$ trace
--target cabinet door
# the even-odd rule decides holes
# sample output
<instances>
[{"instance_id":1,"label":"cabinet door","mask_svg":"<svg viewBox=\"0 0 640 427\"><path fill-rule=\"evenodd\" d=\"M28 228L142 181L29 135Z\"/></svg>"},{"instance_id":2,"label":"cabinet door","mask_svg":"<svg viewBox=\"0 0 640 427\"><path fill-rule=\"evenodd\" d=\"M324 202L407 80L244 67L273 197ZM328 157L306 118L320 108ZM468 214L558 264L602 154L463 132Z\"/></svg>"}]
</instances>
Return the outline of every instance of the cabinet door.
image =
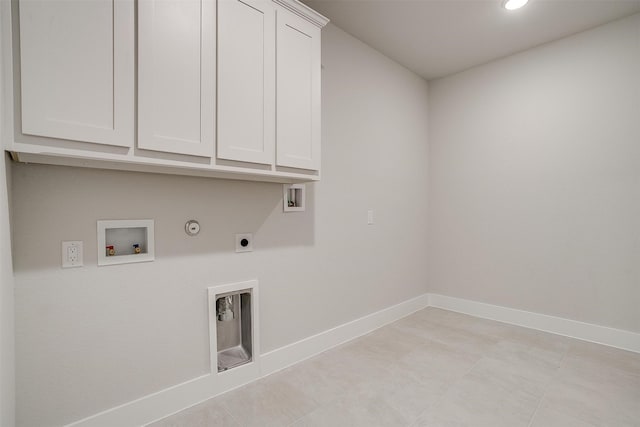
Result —
<instances>
[{"instance_id":1,"label":"cabinet door","mask_svg":"<svg viewBox=\"0 0 640 427\"><path fill-rule=\"evenodd\" d=\"M134 13L133 0L19 0L20 32L22 132L26 134L111 145L132 147L134 137Z\"/></svg>"},{"instance_id":2,"label":"cabinet door","mask_svg":"<svg viewBox=\"0 0 640 427\"><path fill-rule=\"evenodd\" d=\"M272 164L274 158L275 106L275 28L274 7L270 0L218 0L218 157L224 159L265 164Z\"/></svg>"},{"instance_id":3,"label":"cabinet door","mask_svg":"<svg viewBox=\"0 0 640 427\"><path fill-rule=\"evenodd\" d=\"M138 148L209 157L213 156L215 131L215 31L216 19L215 0L140 0L138 4Z\"/></svg>"},{"instance_id":4,"label":"cabinet door","mask_svg":"<svg viewBox=\"0 0 640 427\"><path fill-rule=\"evenodd\" d=\"M304 169L319 170L320 162L320 129L321 99L320 28L310 22L282 9L277 9L277 94L277 123L276 127L277 165Z\"/></svg>"}]
</instances>

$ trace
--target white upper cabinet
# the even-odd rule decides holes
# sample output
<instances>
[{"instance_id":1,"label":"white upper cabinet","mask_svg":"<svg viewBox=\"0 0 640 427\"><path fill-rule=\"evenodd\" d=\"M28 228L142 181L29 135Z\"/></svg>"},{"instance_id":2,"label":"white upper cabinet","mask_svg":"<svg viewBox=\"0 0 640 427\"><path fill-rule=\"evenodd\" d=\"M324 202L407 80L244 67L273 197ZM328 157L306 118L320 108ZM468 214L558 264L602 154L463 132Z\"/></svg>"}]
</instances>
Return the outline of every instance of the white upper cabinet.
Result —
<instances>
[{"instance_id":1,"label":"white upper cabinet","mask_svg":"<svg viewBox=\"0 0 640 427\"><path fill-rule=\"evenodd\" d=\"M269 0L218 0L218 117L217 158L272 165L274 160L275 120L275 16L273 3Z\"/></svg>"},{"instance_id":2,"label":"white upper cabinet","mask_svg":"<svg viewBox=\"0 0 640 427\"><path fill-rule=\"evenodd\" d=\"M277 165L296 168L319 170L320 164L320 131L321 98L320 27L286 10L279 8L277 12L277 45L276 49L277 55L276 65L277 79L277 118L276 127Z\"/></svg>"},{"instance_id":3,"label":"white upper cabinet","mask_svg":"<svg viewBox=\"0 0 640 427\"><path fill-rule=\"evenodd\" d=\"M138 148L167 152L210 157L214 155L215 122L216 46L216 0L139 0L138 5Z\"/></svg>"},{"instance_id":4,"label":"white upper cabinet","mask_svg":"<svg viewBox=\"0 0 640 427\"><path fill-rule=\"evenodd\" d=\"M12 72L2 74L2 87L16 88L3 111L2 121L16 126L2 142L18 161L65 165L286 182L317 181L320 176L320 101L321 95L320 34L328 19L296 0L11 0L12 7L1 8L0 12L12 14L0 27L1 39L19 41L0 45L3 63L13 65Z\"/></svg>"},{"instance_id":5,"label":"white upper cabinet","mask_svg":"<svg viewBox=\"0 0 640 427\"><path fill-rule=\"evenodd\" d=\"M132 147L134 138L134 9L133 0L19 0L22 130L24 134L118 146Z\"/></svg>"}]
</instances>

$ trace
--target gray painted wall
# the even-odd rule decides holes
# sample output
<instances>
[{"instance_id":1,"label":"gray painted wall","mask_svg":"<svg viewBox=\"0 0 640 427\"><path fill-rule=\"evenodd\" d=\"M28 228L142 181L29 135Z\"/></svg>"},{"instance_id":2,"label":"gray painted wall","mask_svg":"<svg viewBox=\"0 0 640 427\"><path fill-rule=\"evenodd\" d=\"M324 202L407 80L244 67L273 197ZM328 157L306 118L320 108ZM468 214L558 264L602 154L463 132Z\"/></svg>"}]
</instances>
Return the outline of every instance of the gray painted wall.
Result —
<instances>
[{"instance_id":1,"label":"gray painted wall","mask_svg":"<svg viewBox=\"0 0 640 427\"><path fill-rule=\"evenodd\" d=\"M11 196L11 164L2 150L0 156L0 425L4 427L12 427L15 423L15 351L14 328L14 283L12 263L10 223L10 211L9 200ZM11 69L11 61L3 56L0 60L0 147L4 147L4 141L12 137L11 127L5 125L10 119L6 113L9 97L3 76ZM10 2L0 2L0 26L8 25L9 16L8 11ZM10 41L0 35L0 45L3 51Z\"/></svg>"},{"instance_id":2,"label":"gray painted wall","mask_svg":"<svg viewBox=\"0 0 640 427\"><path fill-rule=\"evenodd\" d=\"M15 353L14 320L14 281L12 265L9 206L8 202L11 190L11 164L2 151L0 159L0 385L0 425L4 427L12 427L15 423Z\"/></svg>"},{"instance_id":3,"label":"gray painted wall","mask_svg":"<svg viewBox=\"0 0 640 427\"><path fill-rule=\"evenodd\" d=\"M563 317L640 333L640 158L640 14L628 18L446 78L430 82L429 159L429 291L437 293Z\"/></svg>"},{"instance_id":4,"label":"gray painted wall","mask_svg":"<svg viewBox=\"0 0 640 427\"><path fill-rule=\"evenodd\" d=\"M282 185L20 164L14 166L13 204L15 245L18 423L25 426L51 425L69 422L204 374L209 370L206 287L258 277L260 284L260 312L262 352L269 351L419 295L426 291L427 131L427 84L420 78L330 24L323 32L323 130L322 182L307 186L307 212L282 213ZM156 262L97 268L96 264L96 219L154 218L156 222ZM60 269L60 241L84 240L85 268ZM235 232L255 232L254 253L234 254ZM203 230L197 238L188 237L183 230L186 220L199 219ZM367 209L375 210L375 225L367 226Z\"/></svg>"},{"instance_id":5,"label":"gray painted wall","mask_svg":"<svg viewBox=\"0 0 640 427\"><path fill-rule=\"evenodd\" d=\"M260 279L262 352L266 352L429 291L640 332L639 290L640 274L640 84L640 15L623 20L431 83L428 97L427 83L330 24L323 33L323 180L308 187L308 205L306 213L282 214L280 185L17 164L12 171L15 249L19 424L33 426L66 423L208 372L206 286L254 278ZM108 218L155 218L157 260L153 263L97 268L95 220ZM85 268L60 270L60 240L77 240L85 241ZM255 253L233 254L233 233L255 232ZM185 221L193 217L202 222L201 236L189 239L182 230ZM375 226L366 226L367 209L375 209Z\"/></svg>"}]
</instances>

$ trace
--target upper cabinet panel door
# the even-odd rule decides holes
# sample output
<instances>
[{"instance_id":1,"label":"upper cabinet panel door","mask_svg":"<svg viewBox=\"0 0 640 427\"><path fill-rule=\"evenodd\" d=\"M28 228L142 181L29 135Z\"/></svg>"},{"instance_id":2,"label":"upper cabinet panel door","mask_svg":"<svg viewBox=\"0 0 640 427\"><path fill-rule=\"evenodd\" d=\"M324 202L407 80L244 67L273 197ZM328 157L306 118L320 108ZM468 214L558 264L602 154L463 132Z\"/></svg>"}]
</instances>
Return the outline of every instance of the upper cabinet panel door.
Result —
<instances>
[{"instance_id":1,"label":"upper cabinet panel door","mask_svg":"<svg viewBox=\"0 0 640 427\"><path fill-rule=\"evenodd\" d=\"M218 7L218 157L224 159L265 164L273 164L274 157L275 121L275 27L274 6L270 0L218 0Z\"/></svg>"},{"instance_id":2,"label":"upper cabinet panel door","mask_svg":"<svg viewBox=\"0 0 640 427\"><path fill-rule=\"evenodd\" d=\"M215 39L216 11L215 0L140 0L138 4L138 148L183 154L211 157L214 153L215 123L215 73L216 43Z\"/></svg>"},{"instance_id":3,"label":"upper cabinet panel door","mask_svg":"<svg viewBox=\"0 0 640 427\"><path fill-rule=\"evenodd\" d=\"M277 9L277 71L277 123L276 127L277 165L304 169L319 170L320 164L321 67L320 60L321 51L320 28L310 22L282 9Z\"/></svg>"},{"instance_id":4,"label":"upper cabinet panel door","mask_svg":"<svg viewBox=\"0 0 640 427\"><path fill-rule=\"evenodd\" d=\"M20 31L22 128L24 134L128 147L133 146L134 132L134 13L133 0L19 0Z\"/></svg>"}]
</instances>

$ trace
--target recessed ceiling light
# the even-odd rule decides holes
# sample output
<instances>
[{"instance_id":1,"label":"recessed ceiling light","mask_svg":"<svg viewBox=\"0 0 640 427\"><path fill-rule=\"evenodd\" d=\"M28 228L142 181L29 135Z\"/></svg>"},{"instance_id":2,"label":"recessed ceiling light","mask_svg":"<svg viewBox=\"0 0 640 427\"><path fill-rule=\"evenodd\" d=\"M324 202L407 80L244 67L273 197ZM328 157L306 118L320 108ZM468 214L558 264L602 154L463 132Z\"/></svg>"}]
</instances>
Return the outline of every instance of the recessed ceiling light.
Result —
<instances>
[{"instance_id":1,"label":"recessed ceiling light","mask_svg":"<svg viewBox=\"0 0 640 427\"><path fill-rule=\"evenodd\" d=\"M515 10L520 8L524 6L528 3L528 0L505 0L503 3L503 7L508 10Z\"/></svg>"}]
</instances>

